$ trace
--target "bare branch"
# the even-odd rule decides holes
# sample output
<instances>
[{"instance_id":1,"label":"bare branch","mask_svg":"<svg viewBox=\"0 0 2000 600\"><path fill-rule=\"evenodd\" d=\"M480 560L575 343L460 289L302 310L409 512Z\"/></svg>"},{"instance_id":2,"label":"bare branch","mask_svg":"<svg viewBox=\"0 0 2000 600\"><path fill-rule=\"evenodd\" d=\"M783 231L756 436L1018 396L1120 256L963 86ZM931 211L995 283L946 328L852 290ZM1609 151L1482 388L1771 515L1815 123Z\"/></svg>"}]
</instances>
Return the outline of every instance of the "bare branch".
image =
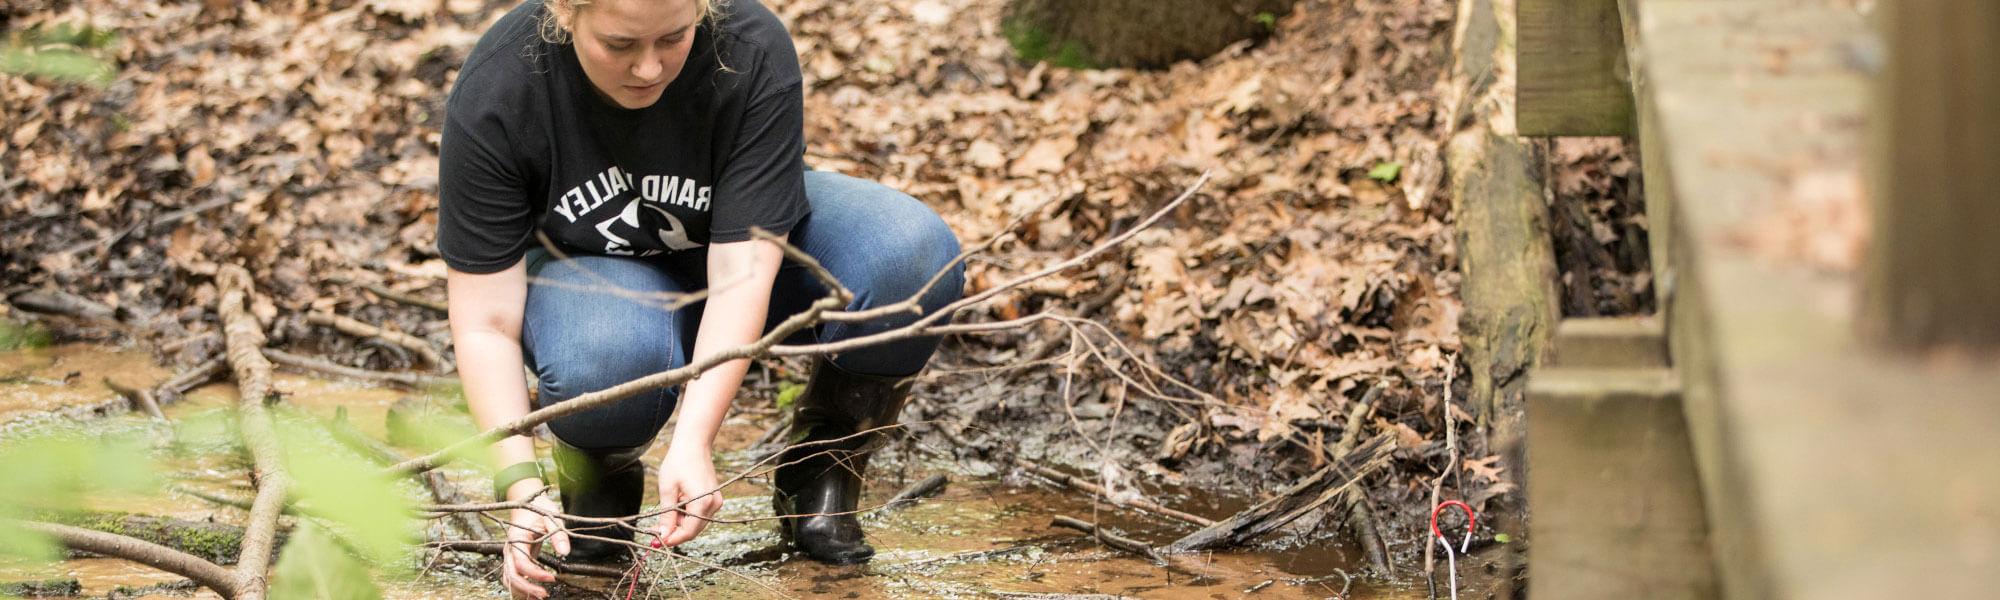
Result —
<instances>
[{"instance_id":1,"label":"bare branch","mask_svg":"<svg viewBox=\"0 0 2000 600\"><path fill-rule=\"evenodd\" d=\"M418 355L425 364L441 369L446 366L446 362L438 351L429 342L403 332L395 331L369 324L349 317L323 312L307 313L307 321L314 324L332 327L341 332L360 337L377 339L406 349Z\"/></svg>"},{"instance_id":2,"label":"bare branch","mask_svg":"<svg viewBox=\"0 0 2000 600\"><path fill-rule=\"evenodd\" d=\"M272 362L297 369L345 378L376 382L385 382L415 389L455 383L455 378L434 376L417 373L407 373L376 371L345 366L323 360L295 354L276 349L267 348L263 352Z\"/></svg>"},{"instance_id":3,"label":"bare branch","mask_svg":"<svg viewBox=\"0 0 2000 600\"><path fill-rule=\"evenodd\" d=\"M267 590L267 573L273 551L278 518L283 511L290 479L282 464L282 456L271 416L264 402L271 395L270 364L261 351L266 339L261 326L245 307L253 285L249 273L238 265L225 265L217 273L217 281L223 292L218 301L218 312L224 324L227 357L239 387L240 397L238 404L239 429L251 454L257 475L258 491L249 514L235 576L238 582L232 589L241 598L262 599Z\"/></svg>"}]
</instances>

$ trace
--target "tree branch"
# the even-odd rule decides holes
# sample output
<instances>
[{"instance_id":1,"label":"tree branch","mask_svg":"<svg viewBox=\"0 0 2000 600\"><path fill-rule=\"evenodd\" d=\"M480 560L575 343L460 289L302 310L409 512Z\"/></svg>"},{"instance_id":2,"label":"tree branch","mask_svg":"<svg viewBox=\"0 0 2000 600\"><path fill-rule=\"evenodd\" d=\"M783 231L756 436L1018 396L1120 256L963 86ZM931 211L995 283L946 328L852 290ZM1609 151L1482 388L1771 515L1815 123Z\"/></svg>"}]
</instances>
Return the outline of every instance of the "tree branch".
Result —
<instances>
[{"instance_id":1,"label":"tree branch","mask_svg":"<svg viewBox=\"0 0 2000 600\"><path fill-rule=\"evenodd\" d=\"M264 403L272 391L270 376L271 365L262 352L266 339L261 326L245 307L253 285L249 273L238 265L224 265L215 276L223 292L218 301L218 312L224 324L227 357L240 391L238 406L239 429L251 454L257 475L258 491L249 514L243 544L235 574L237 584L231 588L239 598L262 600L267 590L267 573L274 548L278 517L282 514L289 485L288 475L282 464L282 453L271 416Z\"/></svg>"},{"instance_id":2,"label":"tree branch","mask_svg":"<svg viewBox=\"0 0 2000 600\"><path fill-rule=\"evenodd\" d=\"M23 522L24 527L55 537L65 547L134 561L152 567L187 577L229 599L249 597L241 589L242 583L234 573L209 561L163 546L129 537L58 524Z\"/></svg>"},{"instance_id":3,"label":"tree branch","mask_svg":"<svg viewBox=\"0 0 2000 600\"><path fill-rule=\"evenodd\" d=\"M428 342L405 333L386 329L351 318L330 313L313 312L307 314L307 322L314 324L332 327L341 332L360 337L377 339L406 349L418 355L425 364L441 370L446 367L446 362L434 347Z\"/></svg>"}]
</instances>

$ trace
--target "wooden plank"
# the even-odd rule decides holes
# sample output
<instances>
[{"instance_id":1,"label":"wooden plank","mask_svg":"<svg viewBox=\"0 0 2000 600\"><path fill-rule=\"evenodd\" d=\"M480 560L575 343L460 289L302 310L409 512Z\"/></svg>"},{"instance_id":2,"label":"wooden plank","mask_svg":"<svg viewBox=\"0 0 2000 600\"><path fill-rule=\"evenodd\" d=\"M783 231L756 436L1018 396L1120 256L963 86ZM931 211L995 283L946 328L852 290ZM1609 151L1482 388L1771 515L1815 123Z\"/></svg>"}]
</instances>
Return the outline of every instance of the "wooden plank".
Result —
<instances>
[{"instance_id":1,"label":"wooden plank","mask_svg":"<svg viewBox=\"0 0 2000 600\"><path fill-rule=\"evenodd\" d=\"M1803 261L1758 239L1809 208L1846 184L1859 188L1868 124L1869 69L1879 55L1863 16L1847 0L1645 0L1636 16L1638 78L1645 85L1646 157L1650 201L1656 164L1671 187L1670 276L1664 281L1670 345L1702 481L1725 598L1938 598L1987 596L2000 587L2000 525L1985 500L2000 496L2000 446L1990 443L2000 423L2000 368L1989 361L1917 361L1880 350L1856 337L1854 305L1860 272Z\"/></svg>"},{"instance_id":2,"label":"wooden plank","mask_svg":"<svg viewBox=\"0 0 2000 600\"><path fill-rule=\"evenodd\" d=\"M1880 6L1887 53L1886 70L1877 78L1873 165L1874 239L1869 252L1866 323L1874 337L1899 346L1919 347L1948 344L2000 350L2000 225L2000 154L1992 147L2000 137L2000 31L2000 3L1947 0L1901 0Z\"/></svg>"},{"instance_id":3,"label":"wooden plank","mask_svg":"<svg viewBox=\"0 0 2000 600\"><path fill-rule=\"evenodd\" d=\"M1517 132L1525 136L1629 136L1634 130L1634 105L1626 68L1625 45L1619 17L1618 0L1518 0L1518 33Z\"/></svg>"},{"instance_id":4,"label":"wooden plank","mask_svg":"<svg viewBox=\"0 0 2000 600\"><path fill-rule=\"evenodd\" d=\"M1557 368L1536 370L1529 383L1529 503L1532 511L1529 597L1540 599L1687 599L1716 597L1702 498L1674 375L1666 369L1614 370Z\"/></svg>"},{"instance_id":5,"label":"wooden plank","mask_svg":"<svg viewBox=\"0 0 2000 600\"><path fill-rule=\"evenodd\" d=\"M1549 366L1567 368L1665 368L1669 366L1664 331L1660 320L1652 316L1627 317L1565 318L1557 326Z\"/></svg>"}]
</instances>

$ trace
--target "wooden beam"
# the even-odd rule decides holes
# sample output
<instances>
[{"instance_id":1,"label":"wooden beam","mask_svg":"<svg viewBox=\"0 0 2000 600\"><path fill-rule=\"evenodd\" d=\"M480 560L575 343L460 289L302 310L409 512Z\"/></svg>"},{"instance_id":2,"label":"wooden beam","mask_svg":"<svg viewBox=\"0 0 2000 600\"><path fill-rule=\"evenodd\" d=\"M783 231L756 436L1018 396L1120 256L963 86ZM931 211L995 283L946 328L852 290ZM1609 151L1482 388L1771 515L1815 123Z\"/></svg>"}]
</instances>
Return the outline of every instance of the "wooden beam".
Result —
<instances>
[{"instance_id":1,"label":"wooden beam","mask_svg":"<svg viewBox=\"0 0 2000 600\"><path fill-rule=\"evenodd\" d=\"M2000 154L1992 148L2000 136L2000 28L2000 3L1945 0L1902 0L1878 5L1887 53L1885 69L1877 79L1873 142L1874 239L1868 257L1864 329L1872 338L1905 348L1951 345L2000 350L2000 200Z\"/></svg>"},{"instance_id":2,"label":"wooden beam","mask_svg":"<svg viewBox=\"0 0 2000 600\"><path fill-rule=\"evenodd\" d=\"M1634 106L1626 61L1626 50L1617 0L1517 0L1518 36L1517 131L1522 136L1627 136L1634 132Z\"/></svg>"},{"instance_id":3,"label":"wooden beam","mask_svg":"<svg viewBox=\"0 0 2000 600\"><path fill-rule=\"evenodd\" d=\"M1674 374L1667 369L1591 369L1557 368L1536 370L1529 385L1529 502L1535 514L1531 523L1530 598L1708 599L1717 597L1703 500Z\"/></svg>"}]
</instances>

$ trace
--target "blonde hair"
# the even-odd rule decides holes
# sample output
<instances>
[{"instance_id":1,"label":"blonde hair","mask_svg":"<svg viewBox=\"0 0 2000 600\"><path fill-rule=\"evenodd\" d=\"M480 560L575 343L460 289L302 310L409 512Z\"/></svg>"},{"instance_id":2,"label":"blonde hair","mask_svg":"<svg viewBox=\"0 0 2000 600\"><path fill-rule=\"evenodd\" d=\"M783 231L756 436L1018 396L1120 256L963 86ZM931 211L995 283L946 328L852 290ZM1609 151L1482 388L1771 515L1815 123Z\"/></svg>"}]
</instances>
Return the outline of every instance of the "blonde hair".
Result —
<instances>
[{"instance_id":1,"label":"blonde hair","mask_svg":"<svg viewBox=\"0 0 2000 600\"><path fill-rule=\"evenodd\" d=\"M591 4L595 0L544 0L546 12L540 24L540 35L544 41L554 44L565 44L571 42L570 32L564 23L572 23L577 12ZM696 4L697 15L696 24L706 22L711 25L726 16L721 10L728 0L691 0Z\"/></svg>"}]
</instances>

